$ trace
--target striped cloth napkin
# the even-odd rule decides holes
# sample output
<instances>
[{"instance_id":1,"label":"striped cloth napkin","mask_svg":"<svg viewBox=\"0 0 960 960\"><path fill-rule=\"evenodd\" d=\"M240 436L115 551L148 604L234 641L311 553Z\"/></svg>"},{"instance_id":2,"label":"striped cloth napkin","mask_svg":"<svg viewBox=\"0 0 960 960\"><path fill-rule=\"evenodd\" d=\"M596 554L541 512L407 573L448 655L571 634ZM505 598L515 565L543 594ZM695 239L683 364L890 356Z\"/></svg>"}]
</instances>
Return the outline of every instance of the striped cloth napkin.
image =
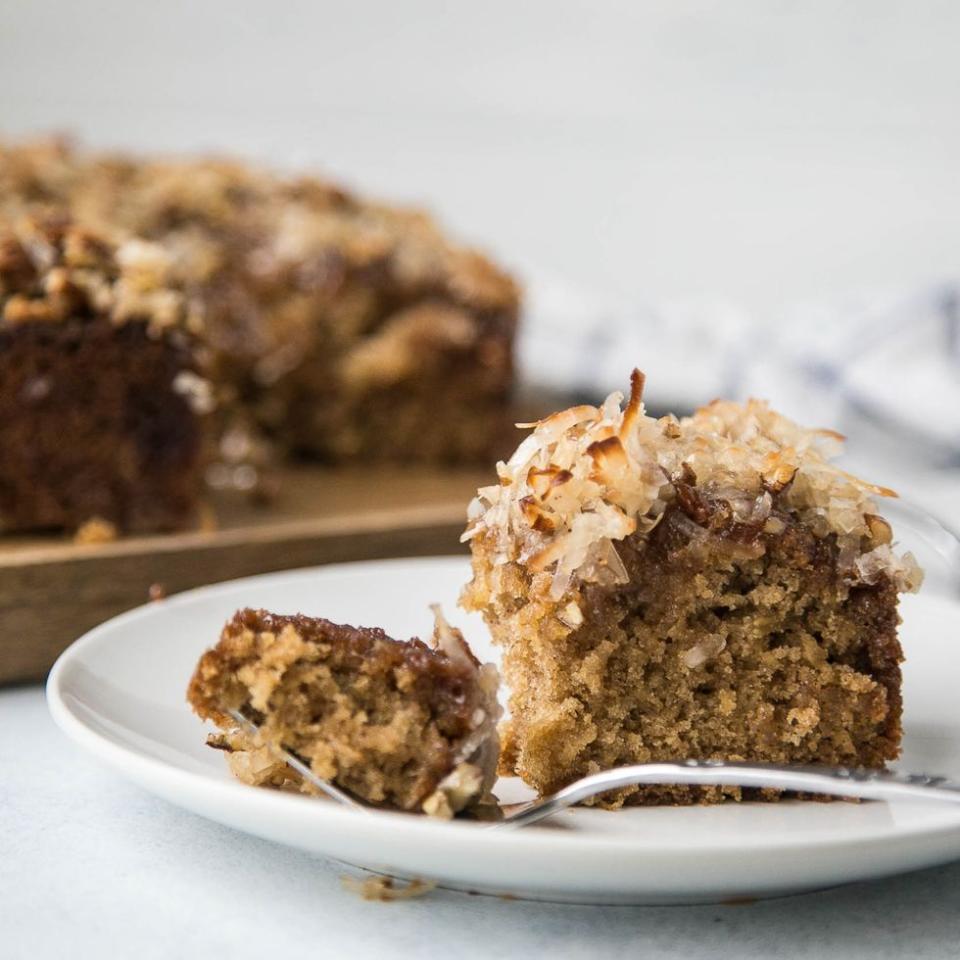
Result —
<instances>
[{"instance_id":1,"label":"striped cloth napkin","mask_svg":"<svg viewBox=\"0 0 960 960\"><path fill-rule=\"evenodd\" d=\"M688 410L717 396L736 398L759 395L800 422L829 424L845 432L878 432L888 443L907 446L932 467L960 467L960 284L942 284L906 294L859 296L836 302L796 304L771 317L756 317L729 303L705 302L646 304L593 296L554 278L535 277L528 282L527 310L519 345L521 375L529 384L599 398L615 388L626 389L630 368L640 366L647 374L647 404L655 409Z\"/></svg>"},{"instance_id":2,"label":"striped cloth napkin","mask_svg":"<svg viewBox=\"0 0 960 960\"><path fill-rule=\"evenodd\" d=\"M640 366L647 374L645 400L651 412L685 412L717 396L733 398L760 397L801 423L833 427L848 436L845 466L894 487L960 531L960 283L941 283L906 293L873 293L830 302L794 304L772 316L758 317L729 303L704 302L643 304L593 296L559 279L536 276L529 279L526 317L519 344L520 374L529 385L597 401L613 389L627 390L630 368Z\"/></svg>"}]
</instances>

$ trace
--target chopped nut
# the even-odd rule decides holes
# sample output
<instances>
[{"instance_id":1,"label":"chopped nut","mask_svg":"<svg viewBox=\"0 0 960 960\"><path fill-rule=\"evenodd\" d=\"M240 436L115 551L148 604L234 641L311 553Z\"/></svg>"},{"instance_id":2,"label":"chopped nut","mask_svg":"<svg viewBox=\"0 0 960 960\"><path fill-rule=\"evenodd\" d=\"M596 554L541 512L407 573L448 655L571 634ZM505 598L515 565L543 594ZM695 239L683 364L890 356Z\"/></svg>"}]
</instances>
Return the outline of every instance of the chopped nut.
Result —
<instances>
[{"instance_id":1,"label":"chopped nut","mask_svg":"<svg viewBox=\"0 0 960 960\"><path fill-rule=\"evenodd\" d=\"M719 655L726 648L726 639L718 634L709 635L685 652L683 656L683 662L690 669L695 669Z\"/></svg>"},{"instance_id":2,"label":"chopped nut","mask_svg":"<svg viewBox=\"0 0 960 960\"><path fill-rule=\"evenodd\" d=\"M681 434L679 421L674 415L669 414L661 418L660 422L665 436L671 439L675 439L679 438Z\"/></svg>"},{"instance_id":3,"label":"chopped nut","mask_svg":"<svg viewBox=\"0 0 960 960\"><path fill-rule=\"evenodd\" d=\"M483 771L474 764L462 763L438 784L437 789L422 802L422 809L427 815L443 819L452 819L454 815L462 810L483 791Z\"/></svg>"},{"instance_id":4,"label":"chopped nut","mask_svg":"<svg viewBox=\"0 0 960 960\"><path fill-rule=\"evenodd\" d=\"M628 436L635 422L642 415L642 396L645 383L645 376L640 370L635 368L631 373L631 391L629 400L622 417L619 433L621 438Z\"/></svg>"}]
</instances>

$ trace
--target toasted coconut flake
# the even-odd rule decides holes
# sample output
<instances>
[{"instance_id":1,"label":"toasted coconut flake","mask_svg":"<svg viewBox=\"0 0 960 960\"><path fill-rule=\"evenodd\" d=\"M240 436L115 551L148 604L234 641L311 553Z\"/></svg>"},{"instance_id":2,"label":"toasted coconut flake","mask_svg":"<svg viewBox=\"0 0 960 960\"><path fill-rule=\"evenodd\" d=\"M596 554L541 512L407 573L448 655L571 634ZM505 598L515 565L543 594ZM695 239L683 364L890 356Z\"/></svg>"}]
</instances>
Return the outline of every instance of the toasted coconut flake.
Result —
<instances>
[{"instance_id":1,"label":"toasted coconut flake","mask_svg":"<svg viewBox=\"0 0 960 960\"><path fill-rule=\"evenodd\" d=\"M905 552L900 558L894 554L890 545L883 544L857 558L855 562L856 579L868 584L874 584L884 575L892 578L900 591L915 594L920 588L925 577L912 552Z\"/></svg>"},{"instance_id":2,"label":"toasted coconut flake","mask_svg":"<svg viewBox=\"0 0 960 960\"><path fill-rule=\"evenodd\" d=\"M559 611L558 618L567 626L573 628L580 626L584 620L583 614L578 604L574 601L570 601Z\"/></svg>"},{"instance_id":3,"label":"toasted coconut flake","mask_svg":"<svg viewBox=\"0 0 960 960\"><path fill-rule=\"evenodd\" d=\"M586 452L593 460L598 472L612 471L616 472L627 467L629 463L626 452L618 436L611 436L588 445Z\"/></svg>"},{"instance_id":4,"label":"toasted coconut flake","mask_svg":"<svg viewBox=\"0 0 960 960\"><path fill-rule=\"evenodd\" d=\"M683 660L686 666L691 670L699 667L720 654L726 648L726 641L724 637L711 633L684 653Z\"/></svg>"},{"instance_id":5,"label":"toasted coconut flake","mask_svg":"<svg viewBox=\"0 0 960 960\"><path fill-rule=\"evenodd\" d=\"M841 471L844 476L853 483L865 489L874 495L886 498L899 498L899 494L894 490L890 488L873 484L862 480L847 472Z\"/></svg>"},{"instance_id":6,"label":"toasted coconut flake","mask_svg":"<svg viewBox=\"0 0 960 960\"><path fill-rule=\"evenodd\" d=\"M589 405L580 405L553 414L539 421L528 423L517 423L517 427L522 429L531 428L553 432L562 432L581 422L589 420L596 416L598 409Z\"/></svg>"},{"instance_id":7,"label":"toasted coconut flake","mask_svg":"<svg viewBox=\"0 0 960 960\"><path fill-rule=\"evenodd\" d=\"M850 576L866 582L883 570L906 588L917 579L910 564L889 550L889 529L879 517L871 496L894 496L893 491L860 480L828 462L840 451L841 436L829 430L806 430L754 399L742 404L716 400L682 421L670 416L655 420L643 412L643 375L631 376L631 397L622 411L623 395L614 392L598 407L580 405L538 421L507 462L498 465L498 484L481 489L469 509L465 540L481 535L492 544L497 564L517 561L535 575L538 587L559 602L581 583L614 581L627 576L614 543L632 535L645 538L673 504L683 508L686 534L693 539L715 535L720 529L740 549L763 552L763 538L784 531L783 514L795 514L818 536L836 535L841 561Z\"/></svg>"},{"instance_id":8,"label":"toasted coconut flake","mask_svg":"<svg viewBox=\"0 0 960 960\"><path fill-rule=\"evenodd\" d=\"M765 457L761 469L761 474L764 485L768 491L779 492L786 488L793 480L799 467L796 451L791 447L787 447L782 450L772 452Z\"/></svg>"},{"instance_id":9,"label":"toasted coconut flake","mask_svg":"<svg viewBox=\"0 0 960 960\"><path fill-rule=\"evenodd\" d=\"M440 604L434 603L429 606L434 617L434 630L430 640L431 645L448 656L451 660L471 669L479 668L480 664L468 646L461 631L449 624L444 615Z\"/></svg>"},{"instance_id":10,"label":"toasted coconut flake","mask_svg":"<svg viewBox=\"0 0 960 960\"><path fill-rule=\"evenodd\" d=\"M573 475L569 470L561 469L553 465L551 465L544 469L539 469L535 467L531 467L527 475L527 482L530 488L537 497L545 499L554 487L560 486L572 479Z\"/></svg>"},{"instance_id":11,"label":"toasted coconut flake","mask_svg":"<svg viewBox=\"0 0 960 960\"><path fill-rule=\"evenodd\" d=\"M618 436L612 436L593 443L588 447L586 452L593 462L593 468L589 475L591 480L611 490L622 489L628 486L631 469L630 460Z\"/></svg>"},{"instance_id":12,"label":"toasted coconut flake","mask_svg":"<svg viewBox=\"0 0 960 960\"><path fill-rule=\"evenodd\" d=\"M915 593L919 591L924 581L924 572L912 552L907 551L899 559L898 582L898 588L904 592Z\"/></svg>"},{"instance_id":13,"label":"toasted coconut flake","mask_svg":"<svg viewBox=\"0 0 960 960\"><path fill-rule=\"evenodd\" d=\"M629 581L629 576L621 558L614 544L610 539L605 539L597 559L598 566L607 568L615 583L625 583ZM602 576L597 578L602 579Z\"/></svg>"},{"instance_id":14,"label":"toasted coconut flake","mask_svg":"<svg viewBox=\"0 0 960 960\"><path fill-rule=\"evenodd\" d=\"M556 524L549 514L543 509L534 497L528 496L519 501L521 510L526 521L532 529L542 533L550 533L556 528Z\"/></svg>"},{"instance_id":15,"label":"toasted coconut flake","mask_svg":"<svg viewBox=\"0 0 960 960\"><path fill-rule=\"evenodd\" d=\"M664 436L673 439L678 439L681 435L680 423L674 415L670 414L661 418L660 422Z\"/></svg>"},{"instance_id":16,"label":"toasted coconut flake","mask_svg":"<svg viewBox=\"0 0 960 960\"><path fill-rule=\"evenodd\" d=\"M554 540L541 550L529 557L527 565L532 572L542 572L562 557L567 546L567 542L570 538L569 533L563 537Z\"/></svg>"},{"instance_id":17,"label":"toasted coconut flake","mask_svg":"<svg viewBox=\"0 0 960 960\"><path fill-rule=\"evenodd\" d=\"M636 367L631 374L631 392L628 404L623 414L619 432L621 436L628 436L638 419L643 415L642 395L645 383L645 375Z\"/></svg>"}]
</instances>

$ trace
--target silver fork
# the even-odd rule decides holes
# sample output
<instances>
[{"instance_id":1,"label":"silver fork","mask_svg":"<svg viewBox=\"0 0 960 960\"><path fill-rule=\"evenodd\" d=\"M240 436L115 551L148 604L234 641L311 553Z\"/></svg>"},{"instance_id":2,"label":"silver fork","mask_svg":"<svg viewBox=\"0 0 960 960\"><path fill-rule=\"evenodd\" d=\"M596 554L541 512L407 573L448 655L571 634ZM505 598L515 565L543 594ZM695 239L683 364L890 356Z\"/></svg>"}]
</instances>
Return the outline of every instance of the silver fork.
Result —
<instances>
[{"instance_id":1,"label":"silver fork","mask_svg":"<svg viewBox=\"0 0 960 960\"><path fill-rule=\"evenodd\" d=\"M716 760L686 760L624 766L586 776L551 795L533 800L505 815L503 819L489 825L496 828L527 826L607 791L635 785L686 785L767 788L838 797L877 800L922 800L960 803L960 783L943 776L914 773L877 771L859 768L774 765ZM376 808L361 801L329 781L317 776L310 767L288 751L277 749L282 759L316 789L337 802L367 813L375 812ZM238 711L229 710L230 717L250 733L259 733L257 726Z\"/></svg>"}]
</instances>

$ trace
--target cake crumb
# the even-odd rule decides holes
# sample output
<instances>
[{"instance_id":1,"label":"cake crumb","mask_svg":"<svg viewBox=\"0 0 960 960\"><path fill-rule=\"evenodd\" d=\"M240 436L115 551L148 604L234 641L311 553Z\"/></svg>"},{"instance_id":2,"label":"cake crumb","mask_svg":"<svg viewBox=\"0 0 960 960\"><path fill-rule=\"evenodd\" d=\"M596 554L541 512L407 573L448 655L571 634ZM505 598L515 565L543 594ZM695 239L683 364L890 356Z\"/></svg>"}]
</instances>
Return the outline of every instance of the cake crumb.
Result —
<instances>
[{"instance_id":1,"label":"cake crumb","mask_svg":"<svg viewBox=\"0 0 960 960\"><path fill-rule=\"evenodd\" d=\"M344 875L340 878L344 887L367 901L387 902L417 898L425 895L437 887L436 882L415 878L401 886L393 876L372 875L363 879L349 875Z\"/></svg>"},{"instance_id":2,"label":"cake crumb","mask_svg":"<svg viewBox=\"0 0 960 960\"><path fill-rule=\"evenodd\" d=\"M198 510L198 530L203 533L215 533L219 528L216 514L211 504L206 502L201 504Z\"/></svg>"},{"instance_id":3,"label":"cake crumb","mask_svg":"<svg viewBox=\"0 0 960 960\"><path fill-rule=\"evenodd\" d=\"M461 634L449 626L435 648L418 639L396 641L377 628L359 628L301 615L290 617L246 608L225 625L218 644L202 656L189 687L188 700L201 718L213 720L230 738L229 766L238 779L257 786L278 787L292 780L308 793L314 792L287 765L279 748L301 757L317 777L332 781L361 801L383 808L427 812L447 818L470 811L487 800L495 777L498 707L496 686L487 686L488 670L470 658ZM236 726L231 710L258 715L256 735Z\"/></svg>"},{"instance_id":4,"label":"cake crumb","mask_svg":"<svg viewBox=\"0 0 960 960\"><path fill-rule=\"evenodd\" d=\"M758 902L758 898L746 895L733 896L720 901L720 906L731 907L739 907L750 906Z\"/></svg>"},{"instance_id":5,"label":"cake crumb","mask_svg":"<svg viewBox=\"0 0 960 960\"><path fill-rule=\"evenodd\" d=\"M166 587L161 583L154 583L149 588L148 592L149 600L152 602L159 602L167 597Z\"/></svg>"},{"instance_id":6,"label":"cake crumb","mask_svg":"<svg viewBox=\"0 0 960 960\"><path fill-rule=\"evenodd\" d=\"M115 541L118 537L118 530L114 523L99 517L93 517L82 524L74 534L73 542L78 545L96 545L109 543Z\"/></svg>"}]
</instances>

